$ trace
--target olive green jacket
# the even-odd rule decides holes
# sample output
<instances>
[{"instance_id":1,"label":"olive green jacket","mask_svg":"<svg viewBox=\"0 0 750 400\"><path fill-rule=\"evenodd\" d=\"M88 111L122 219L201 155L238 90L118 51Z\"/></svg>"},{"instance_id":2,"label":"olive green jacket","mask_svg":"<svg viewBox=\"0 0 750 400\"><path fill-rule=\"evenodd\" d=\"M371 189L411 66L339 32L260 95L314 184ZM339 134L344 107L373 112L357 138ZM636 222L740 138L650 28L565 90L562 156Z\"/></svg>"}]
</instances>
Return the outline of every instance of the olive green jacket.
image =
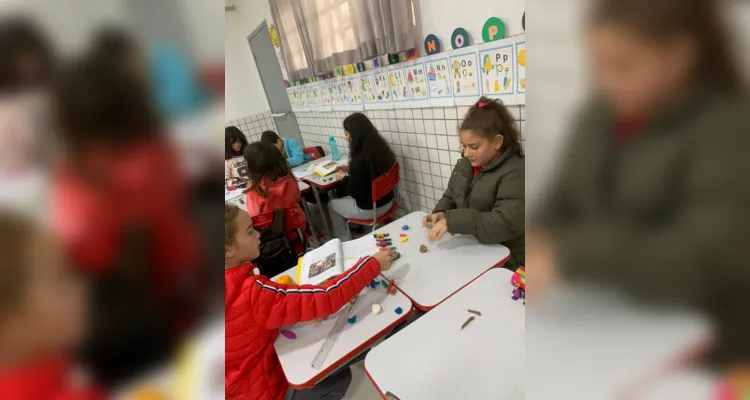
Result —
<instances>
[{"instance_id":1,"label":"olive green jacket","mask_svg":"<svg viewBox=\"0 0 750 400\"><path fill-rule=\"evenodd\" d=\"M627 143L615 143L615 117L601 103L588 107L578 120L541 213L533 223L549 233L561 272L569 277L616 285L640 299L699 305L719 320L739 322L726 305L734 298L750 299L750 149L750 105L742 96L710 88L703 88L683 97L643 127L642 133ZM745 317L748 327L745 332L750 332L750 318Z\"/></svg>"},{"instance_id":2,"label":"olive green jacket","mask_svg":"<svg viewBox=\"0 0 750 400\"><path fill-rule=\"evenodd\" d=\"M446 212L447 225L449 233L467 234L475 236L482 244L502 244L509 248L512 256L505 267L512 268L525 264L525 178L524 159L512 152L506 152L494 160L473 178L473 168L468 160L462 158L456 163L446 191L437 204L433 212Z\"/></svg>"}]
</instances>

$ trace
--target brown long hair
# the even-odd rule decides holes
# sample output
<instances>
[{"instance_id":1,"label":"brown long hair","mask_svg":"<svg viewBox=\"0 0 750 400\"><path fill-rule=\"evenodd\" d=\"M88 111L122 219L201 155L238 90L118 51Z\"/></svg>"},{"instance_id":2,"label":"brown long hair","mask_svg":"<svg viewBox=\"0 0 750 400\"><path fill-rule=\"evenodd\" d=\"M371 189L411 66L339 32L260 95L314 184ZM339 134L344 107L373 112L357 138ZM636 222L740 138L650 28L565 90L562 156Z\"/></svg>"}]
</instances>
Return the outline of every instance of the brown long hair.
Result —
<instances>
[{"instance_id":1,"label":"brown long hair","mask_svg":"<svg viewBox=\"0 0 750 400\"><path fill-rule=\"evenodd\" d=\"M521 158L525 157L520 142L520 135L516 127L516 123L509 111L500 101L492 99L482 96L469 110L463 120L460 127L460 131L469 130L492 140L498 135L503 136L502 151L511 151Z\"/></svg>"},{"instance_id":2,"label":"brown long hair","mask_svg":"<svg viewBox=\"0 0 750 400\"><path fill-rule=\"evenodd\" d=\"M256 193L265 198L268 198L268 188L274 181L291 173L290 168L286 160L278 149L271 144L263 142L254 142L245 149L244 156L247 163L249 179L251 183L248 189Z\"/></svg>"},{"instance_id":3,"label":"brown long hair","mask_svg":"<svg viewBox=\"0 0 750 400\"><path fill-rule=\"evenodd\" d=\"M613 24L627 28L650 40L665 41L677 37L687 37L694 41L697 48L697 63L695 71L727 89L736 90L743 88L743 78L732 50L730 36L725 27L727 23L722 20L721 10L719 2L714 0L596 0L589 17L590 26L598 26L604 24Z\"/></svg>"}]
</instances>

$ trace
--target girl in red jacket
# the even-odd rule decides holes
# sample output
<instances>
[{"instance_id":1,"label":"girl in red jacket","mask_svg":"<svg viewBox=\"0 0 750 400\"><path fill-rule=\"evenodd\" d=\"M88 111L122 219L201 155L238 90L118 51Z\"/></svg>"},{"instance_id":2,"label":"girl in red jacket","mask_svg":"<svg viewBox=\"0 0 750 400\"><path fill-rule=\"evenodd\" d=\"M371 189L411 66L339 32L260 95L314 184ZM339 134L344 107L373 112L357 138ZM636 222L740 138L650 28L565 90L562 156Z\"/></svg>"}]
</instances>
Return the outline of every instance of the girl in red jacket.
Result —
<instances>
[{"instance_id":1,"label":"girl in red jacket","mask_svg":"<svg viewBox=\"0 0 750 400\"><path fill-rule=\"evenodd\" d=\"M315 388L303 391L294 391L289 388L274 348L279 328L331 315L352 299L383 270L387 270L391 265L393 254L385 251L364 259L335 279L322 286L304 285L300 286L277 284L263 275L255 275L254 268L250 261L259 255L259 234L253 229L250 217L235 206L226 204L225 211L225 395L227 399L281 400L288 394L288 398L321 399L342 399L351 380L351 371L347 369L320 382Z\"/></svg>"},{"instance_id":2,"label":"girl in red jacket","mask_svg":"<svg viewBox=\"0 0 750 400\"><path fill-rule=\"evenodd\" d=\"M250 181L246 197L247 210L251 217L282 208L299 208L299 215L303 215L300 205L300 193L297 180L291 172L289 165L282 155L273 145L263 142L256 142L247 146L244 153Z\"/></svg>"}]
</instances>

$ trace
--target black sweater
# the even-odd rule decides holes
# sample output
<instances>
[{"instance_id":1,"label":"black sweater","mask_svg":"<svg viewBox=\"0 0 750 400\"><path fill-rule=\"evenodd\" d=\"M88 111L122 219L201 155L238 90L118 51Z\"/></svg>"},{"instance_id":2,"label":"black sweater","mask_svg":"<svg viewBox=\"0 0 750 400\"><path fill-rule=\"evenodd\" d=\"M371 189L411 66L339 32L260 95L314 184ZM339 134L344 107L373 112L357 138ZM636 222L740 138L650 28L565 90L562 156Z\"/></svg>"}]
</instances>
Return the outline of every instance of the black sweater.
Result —
<instances>
[{"instance_id":1,"label":"black sweater","mask_svg":"<svg viewBox=\"0 0 750 400\"><path fill-rule=\"evenodd\" d=\"M366 210L372 210L373 205L372 198L372 184L373 180L388 171L372 171L369 166L358 160L351 160L349 164L349 170L348 175L342 182L348 190L350 196L355 199L358 208ZM381 207L394 199L394 195L392 191L377 201L377 207Z\"/></svg>"}]
</instances>

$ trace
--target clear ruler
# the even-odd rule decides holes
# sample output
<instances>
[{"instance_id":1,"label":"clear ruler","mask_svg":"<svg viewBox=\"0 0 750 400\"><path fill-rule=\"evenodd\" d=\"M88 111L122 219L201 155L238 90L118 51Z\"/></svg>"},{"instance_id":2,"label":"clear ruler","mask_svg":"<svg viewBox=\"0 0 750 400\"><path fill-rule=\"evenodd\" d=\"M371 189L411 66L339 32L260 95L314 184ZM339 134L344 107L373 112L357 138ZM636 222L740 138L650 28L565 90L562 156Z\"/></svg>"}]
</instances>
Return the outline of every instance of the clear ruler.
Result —
<instances>
[{"instance_id":1,"label":"clear ruler","mask_svg":"<svg viewBox=\"0 0 750 400\"><path fill-rule=\"evenodd\" d=\"M313 360L311 366L315 369L321 369L325 361L330 353L338 338L338 334L345 325L346 324L355 302L357 301L355 297L355 301L347 304L341 314L336 321L333 327L326 337L322 345Z\"/></svg>"}]
</instances>

